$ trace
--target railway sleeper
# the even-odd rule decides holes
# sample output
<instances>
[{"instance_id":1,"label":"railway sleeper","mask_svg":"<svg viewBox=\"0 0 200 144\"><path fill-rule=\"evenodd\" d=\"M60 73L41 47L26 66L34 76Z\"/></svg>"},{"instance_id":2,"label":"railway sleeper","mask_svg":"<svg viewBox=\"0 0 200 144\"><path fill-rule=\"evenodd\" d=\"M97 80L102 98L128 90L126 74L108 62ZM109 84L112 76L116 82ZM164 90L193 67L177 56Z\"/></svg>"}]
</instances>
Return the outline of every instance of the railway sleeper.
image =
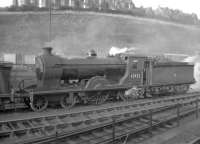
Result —
<instances>
[{"instance_id":1,"label":"railway sleeper","mask_svg":"<svg viewBox=\"0 0 200 144\"><path fill-rule=\"evenodd\" d=\"M145 123L141 123L140 120L133 120L135 121L133 122L138 121L142 124L137 126L135 125L129 125L126 127L123 128L128 129L129 129L129 131L122 133L124 132L119 132L119 135L117 134L118 132L116 132L116 140L121 138L123 134L125 136L127 136L127 134L131 134L132 133L140 135L145 133L148 130L152 130L152 128L148 125L150 124ZM167 123L173 119L173 120L176 119L176 114L174 115L172 115L165 120L165 121L153 123L152 126L153 127L157 128L159 126L165 124L163 123ZM110 141L112 138L112 126L108 126L107 128L108 130L106 136L108 136L106 140ZM73 139L74 141L72 142L77 142L81 143L81 141L79 140ZM117 131L120 125L116 124L115 123L116 129ZM142 137L140 140L142 140L147 136ZM100 138L95 139L99 142ZM106 127L105 129L102 130L106 131ZM186 113L185 111L184 113ZM99 137L101 137L100 135Z\"/></svg>"},{"instance_id":2,"label":"railway sleeper","mask_svg":"<svg viewBox=\"0 0 200 144\"><path fill-rule=\"evenodd\" d=\"M82 124L85 124L85 123L78 123L77 125L79 125L79 128L81 128L81 127L83 128L84 126ZM33 129L40 129L40 133L44 133L41 131L41 128L33 128ZM37 132L36 133L33 132L33 134L37 135ZM75 126L76 128L78 128L78 126ZM109 111L112 112L112 109ZM49 129L51 129L50 127ZM31 132L32 130L30 130ZM52 118L49 118L52 119ZM188 101L187 102L188 102ZM74 125L73 125L74 126ZM80 125L81 125L81 126Z\"/></svg>"}]
</instances>

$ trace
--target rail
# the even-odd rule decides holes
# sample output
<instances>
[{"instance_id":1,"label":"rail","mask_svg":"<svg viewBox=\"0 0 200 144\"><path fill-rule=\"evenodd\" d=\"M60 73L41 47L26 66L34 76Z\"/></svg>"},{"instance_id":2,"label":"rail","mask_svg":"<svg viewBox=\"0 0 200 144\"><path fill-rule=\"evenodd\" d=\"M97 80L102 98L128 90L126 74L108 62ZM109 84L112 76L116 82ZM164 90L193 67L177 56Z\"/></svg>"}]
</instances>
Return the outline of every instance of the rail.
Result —
<instances>
[{"instance_id":1,"label":"rail","mask_svg":"<svg viewBox=\"0 0 200 144\"><path fill-rule=\"evenodd\" d=\"M184 112L179 113L179 111L174 111L174 109L172 111L173 114L163 117L162 116L163 111L157 111L159 107L152 109L148 109L148 113L134 117L127 118L118 120L117 119L113 119L108 123L104 125L99 125L95 127L91 127L77 132L63 134L59 134L59 133L46 137L44 137L40 139L35 139L32 141L27 141L22 143L25 144L29 144L34 143L38 144L45 143L43 144L51 143L49 142L54 143L62 141L67 141L65 142L80 144L85 143L90 144L104 144L111 143L122 140L126 140L128 136L138 134L151 129L159 126L174 120L177 121L177 125L178 125L180 118L192 113L197 112L196 107L192 106L192 108L185 109L183 110ZM191 103L191 102L187 102L181 104L176 104L174 108L177 109L175 108L180 108L181 105L190 104L192 104ZM152 116L158 113L161 115L159 118L155 118ZM169 107L165 107L166 109L164 110L168 110ZM194 105L197 101L192 102Z\"/></svg>"},{"instance_id":2,"label":"rail","mask_svg":"<svg viewBox=\"0 0 200 144\"><path fill-rule=\"evenodd\" d=\"M20 143L27 140L29 144L32 141L36 141L45 138L50 139L56 135L57 137L68 135L68 136L73 135L80 133L85 133L86 131L90 131L90 129L96 129L103 126L112 124L113 118L116 118L116 123L120 121L124 121L132 118L136 118L149 115L149 111L153 110L155 114L155 112L163 111L170 108L175 107L179 103L185 104L194 103L194 101L199 102L199 93L192 93L185 95L180 95L155 99L137 101L133 102L126 102L104 105L91 109L90 106L84 109L65 112L60 114L54 114L56 115L49 114L42 116L32 116L34 117L24 119L24 118L13 119L2 121L0 121L0 143L17 141ZM198 108L198 105L195 107Z\"/></svg>"}]
</instances>

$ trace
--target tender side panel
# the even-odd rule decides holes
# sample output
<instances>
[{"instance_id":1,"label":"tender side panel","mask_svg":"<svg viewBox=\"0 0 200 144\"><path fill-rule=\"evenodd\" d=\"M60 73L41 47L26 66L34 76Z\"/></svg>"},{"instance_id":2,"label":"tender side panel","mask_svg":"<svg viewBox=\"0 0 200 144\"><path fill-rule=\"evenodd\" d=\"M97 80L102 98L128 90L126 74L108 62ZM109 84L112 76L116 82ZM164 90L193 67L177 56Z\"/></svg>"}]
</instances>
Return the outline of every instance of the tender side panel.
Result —
<instances>
[{"instance_id":1,"label":"tender side panel","mask_svg":"<svg viewBox=\"0 0 200 144\"><path fill-rule=\"evenodd\" d=\"M161 66L157 66L153 67L152 76L152 85L163 84L171 84L188 83L192 83L194 82L193 73L193 65L175 65L169 66L171 65L166 66L165 64L165 66L159 65Z\"/></svg>"}]
</instances>

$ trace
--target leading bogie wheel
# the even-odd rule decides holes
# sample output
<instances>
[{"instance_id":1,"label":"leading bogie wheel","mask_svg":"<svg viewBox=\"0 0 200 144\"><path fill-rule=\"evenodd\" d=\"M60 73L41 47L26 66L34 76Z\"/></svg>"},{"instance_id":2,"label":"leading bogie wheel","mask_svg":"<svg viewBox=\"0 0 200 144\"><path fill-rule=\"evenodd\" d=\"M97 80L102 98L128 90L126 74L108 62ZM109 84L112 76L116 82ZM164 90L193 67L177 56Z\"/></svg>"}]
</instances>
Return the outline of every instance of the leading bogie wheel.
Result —
<instances>
[{"instance_id":1,"label":"leading bogie wheel","mask_svg":"<svg viewBox=\"0 0 200 144\"><path fill-rule=\"evenodd\" d=\"M67 109L69 109L73 107L76 103L76 97L72 95L71 96L69 95L64 95L66 96L62 96L60 100L60 104L62 108Z\"/></svg>"},{"instance_id":2,"label":"leading bogie wheel","mask_svg":"<svg viewBox=\"0 0 200 144\"><path fill-rule=\"evenodd\" d=\"M46 97L44 96L34 96L33 100L30 102L30 106L33 111L42 111L47 108L48 104L48 101Z\"/></svg>"}]
</instances>

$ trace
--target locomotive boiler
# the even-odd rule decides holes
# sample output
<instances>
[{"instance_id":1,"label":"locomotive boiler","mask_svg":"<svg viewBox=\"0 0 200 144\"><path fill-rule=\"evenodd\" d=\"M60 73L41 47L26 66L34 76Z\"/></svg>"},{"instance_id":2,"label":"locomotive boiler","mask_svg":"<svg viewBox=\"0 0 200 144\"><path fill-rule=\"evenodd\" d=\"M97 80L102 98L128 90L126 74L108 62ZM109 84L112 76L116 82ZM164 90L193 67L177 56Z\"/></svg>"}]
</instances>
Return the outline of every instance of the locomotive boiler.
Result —
<instances>
[{"instance_id":1,"label":"locomotive boiler","mask_svg":"<svg viewBox=\"0 0 200 144\"><path fill-rule=\"evenodd\" d=\"M113 75L114 72L114 74L112 81L117 81L118 78L124 74L126 65L124 61L118 57L116 57L98 58L95 52L93 51L92 50L87 58L82 58L66 59L52 54L52 48L48 47L47 48L43 48L43 55L40 56L36 58L36 73L38 81L38 87L40 88L59 87L61 84L71 86L75 85L78 86L84 86L88 80L92 77L97 76L106 76ZM114 79L115 76L116 79Z\"/></svg>"}]
</instances>

